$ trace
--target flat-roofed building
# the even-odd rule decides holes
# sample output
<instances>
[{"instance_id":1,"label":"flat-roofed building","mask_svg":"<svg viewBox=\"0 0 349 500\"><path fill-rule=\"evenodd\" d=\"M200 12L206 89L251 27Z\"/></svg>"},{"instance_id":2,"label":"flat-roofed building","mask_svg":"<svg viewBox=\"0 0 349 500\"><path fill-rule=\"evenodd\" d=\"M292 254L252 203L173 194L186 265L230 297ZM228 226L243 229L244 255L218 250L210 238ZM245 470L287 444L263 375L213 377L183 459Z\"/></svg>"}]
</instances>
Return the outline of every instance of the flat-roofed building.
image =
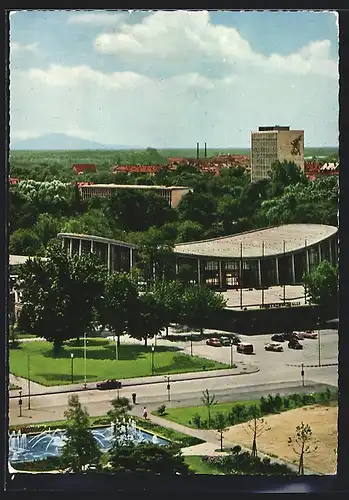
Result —
<instances>
[{"instance_id":1,"label":"flat-roofed building","mask_svg":"<svg viewBox=\"0 0 349 500\"><path fill-rule=\"evenodd\" d=\"M87 199L96 196L112 196L117 190L124 189L132 189L152 191L166 199L166 200L172 208L176 208L181 200L188 192L192 191L192 188L181 186L169 186L147 185L130 185L108 184L95 184L91 185L83 185L79 186L82 199Z\"/></svg>"},{"instance_id":2,"label":"flat-roofed building","mask_svg":"<svg viewBox=\"0 0 349 500\"><path fill-rule=\"evenodd\" d=\"M254 182L260 180L269 176L272 164L277 161L284 162L282 161L294 162L304 172L304 130L291 130L289 126L277 126L261 127L256 131L251 133L251 181Z\"/></svg>"}]
</instances>

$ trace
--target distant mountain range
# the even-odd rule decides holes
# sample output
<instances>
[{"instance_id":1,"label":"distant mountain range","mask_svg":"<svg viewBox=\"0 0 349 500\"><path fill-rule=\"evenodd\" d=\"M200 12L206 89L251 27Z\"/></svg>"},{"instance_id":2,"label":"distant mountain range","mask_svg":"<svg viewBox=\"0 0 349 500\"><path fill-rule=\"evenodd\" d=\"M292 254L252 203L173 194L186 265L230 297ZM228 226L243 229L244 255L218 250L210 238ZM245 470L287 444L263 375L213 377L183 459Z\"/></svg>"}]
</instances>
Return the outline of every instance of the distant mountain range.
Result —
<instances>
[{"instance_id":1,"label":"distant mountain range","mask_svg":"<svg viewBox=\"0 0 349 500\"><path fill-rule=\"evenodd\" d=\"M13 141L10 147L11 150L67 150L65 151L74 150L101 150L136 149L143 149L143 147L131 145L105 145L100 143L79 138L59 133L53 133L51 134L43 135L36 138L19 141Z\"/></svg>"}]
</instances>

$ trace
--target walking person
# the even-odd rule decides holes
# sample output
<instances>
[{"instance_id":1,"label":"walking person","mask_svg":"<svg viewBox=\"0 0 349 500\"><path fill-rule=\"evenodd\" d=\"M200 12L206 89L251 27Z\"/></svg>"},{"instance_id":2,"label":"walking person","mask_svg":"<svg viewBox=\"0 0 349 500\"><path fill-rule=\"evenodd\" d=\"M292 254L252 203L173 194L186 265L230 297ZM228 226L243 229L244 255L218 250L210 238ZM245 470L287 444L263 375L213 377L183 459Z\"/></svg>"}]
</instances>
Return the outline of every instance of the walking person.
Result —
<instances>
[{"instance_id":1,"label":"walking person","mask_svg":"<svg viewBox=\"0 0 349 500\"><path fill-rule=\"evenodd\" d=\"M144 406L143 411L143 415L144 419L147 419L148 414L146 406Z\"/></svg>"},{"instance_id":2,"label":"walking person","mask_svg":"<svg viewBox=\"0 0 349 500\"><path fill-rule=\"evenodd\" d=\"M132 393L132 398L133 404L136 404L136 393Z\"/></svg>"}]
</instances>

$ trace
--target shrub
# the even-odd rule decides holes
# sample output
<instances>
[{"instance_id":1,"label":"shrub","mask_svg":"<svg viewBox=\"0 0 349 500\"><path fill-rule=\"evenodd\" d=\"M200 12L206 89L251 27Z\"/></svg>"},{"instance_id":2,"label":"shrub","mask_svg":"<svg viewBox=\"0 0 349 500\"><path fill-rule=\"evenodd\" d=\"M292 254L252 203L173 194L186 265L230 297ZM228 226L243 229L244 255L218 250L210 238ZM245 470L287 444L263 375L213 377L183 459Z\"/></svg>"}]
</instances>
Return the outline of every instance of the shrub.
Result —
<instances>
[{"instance_id":1,"label":"shrub","mask_svg":"<svg viewBox=\"0 0 349 500\"><path fill-rule=\"evenodd\" d=\"M230 425L235 425L236 421L237 421L235 412L233 407L227 414L226 416L227 420Z\"/></svg>"},{"instance_id":2,"label":"shrub","mask_svg":"<svg viewBox=\"0 0 349 500\"><path fill-rule=\"evenodd\" d=\"M262 396L260 399L260 409L262 414L266 414L269 413L269 404L265 397Z\"/></svg>"},{"instance_id":3,"label":"shrub","mask_svg":"<svg viewBox=\"0 0 349 500\"><path fill-rule=\"evenodd\" d=\"M329 388L326 388L325 395L326 393L326 401L330 401L331 399L332 394Z\"/></svg>"},{"instance_id":4,"label":"shrub","mask_svg":"<svg viewBox=\"0 0 349 500\"><path fill-rule=\"evenodd\" d=\"M166 414L166 406L167 405L163 404L158 407L157 411L160 416L162 416Z\"/></svg>"},{"instance_id":5,"label":"shrub","mask_svg":"<svg viewBox=\"0 0 349 500\"><path fill-rule=\"evenodd\" d=\"M279 394L277 394L274 399L274 407L276 412L280 412L282 408L282 399Z\"/></svg>"},{"instance_id":6,"label":"shrub","mask_svg":"<svg viewBox=\"0 0 349 500\"><path fill-rule=\"evenodd\" d=\"M318 396L318 401L322 404L324 404L326 401L326 394L323 392L321 392Z\"/></svg>"},{"instance_id":7,"label":"shrub","mask_svg":"<svg viewBox=\"0 0 349 500\"><path fill-rule=\"evenodd\" d=\"M245 421L246 417L246 406L241 404L236 404L232 409L233 412L233 409L236 417L236 421L239 422L237 423Z\"/></svg>"},{"instance_id":8,"label":"shrub","mask_svg":"<svg viewBox=\"0 0 349 500\"><path fill-rule=\"evenodd\" d=\"M200 429L202 424L201 419L201 418L200 414L196 413L193 417L193 422L195 426L199 429Z\"/></svg>"},{"instance_id":9,"label":"shrub","mask_svg":"<svg viewBox=\"0 0 349 500\"><path fill-rule=\"evenodd\" d=\"M290 408L290 401L289 397L285 396L283 398L283 408L286 410Z\"/></svg>"}]
</instances>

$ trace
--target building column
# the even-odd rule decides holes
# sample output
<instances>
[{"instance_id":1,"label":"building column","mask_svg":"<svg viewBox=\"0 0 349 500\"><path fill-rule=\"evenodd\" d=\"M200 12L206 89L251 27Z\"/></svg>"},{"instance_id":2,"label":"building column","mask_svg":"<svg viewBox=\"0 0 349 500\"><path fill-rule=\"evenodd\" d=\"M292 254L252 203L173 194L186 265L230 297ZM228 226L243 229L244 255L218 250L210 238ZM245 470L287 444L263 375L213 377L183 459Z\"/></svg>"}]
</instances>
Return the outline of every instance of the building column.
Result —
<instances>
[{"instance_id":1,"label":"building column","mask_svg":"<svg viewBox=\"0 0 349 500\"><path fill-rule=\"evenodd\" d=\"M318 248L319 263L320 265L321 261L321 256L322 258L321 251L321 246L319 243Z\"/></svg>"},{"instance_id":2,"label":"building column","mask_svg":"<svg viewBox=\"0 0 349 500\"><path fill-rule=\"evenodd\" d=\"M72 257L72 238L70 238L69 241L69 257Z\"/></svg>"},{"instance_id":3,"label":"building column","mask_svg":"<svg viewBox=\"0 0 349 500\"><path fill-rule=\"evenodd\" d=\"M200 259L198 259L197 262L197 267L198 281L198 285L201 285L201 274L200 263Z\"/></svg>"},{"instance_id":4,"label":"building column","mask_svg":"<svg viewBox=\"0 0 349 500\"><path fill-rule=\"evenodd\" d=\"M109 242L107 245L107 264L108 270L110 273L111 269L111 245Z\"/></svg>"},{"instance_id":5,"label":"building column","mask_svg":"<svg viewBox=\"0 0 349 500\"><path fill-rule=\"evenodd\" d=\"M306 255L306 272L308 275L310 271L309 258L309 251L307 247L305 251Z\"/></svg>"},{"instance_id":6,"label":"building column","mask_svg":"<svg viewBox=\"0 0 349 500\"><path fill-rule=\"evenodd\" d=\"M91 240L91 245L90 249L91 253L94 253L94 242L95 241Z\"/></svg>"},{"instance_id":7,"label":"building column","mask_svg":"<svg viewBox=\"0 0 349 500\"><path fill-rule=\"evenodd\" d=\"M64 248L65 244L65 240L66 239L62 238L62 248Z\"/></svg>"},{"instance_id":8,"label":"building column","mask_svg":"<svg viewBox=\"0 0 349 500\"><path fill-rule=\"evenodd\" d=\"M262 278L261 263L261 259L258 259L258 279L259 287L262 287Z\"/></svg>"},{"instance_id":9,"label":"building column","mask_svg":"<svg viewBox=\"0 0 349 500\"><path fill-rule=\"evenodd\" d=\"M294 285L296 281L295 270L295 257L293 253L291 255L291 261L292 277L292 282Z\"/></svg>"},{"instance_id":10,"label":"building column","mask_svg":"<svg viewBox=\"0 0 349 500\"><path fill-rule=\"evenodd\" d=\"M329 253L330 263L333 264L333 260L332 249L331 239L328 240L329 249Z\"/></svg>"},{"instance_id":11,"label":"building column","mask_svg":"<svg viewBox=\"0 0 349 500\"><path fill-rule=\"evenodd\" d=\"M81 256L82 252L82 241L83 240L79 239L79 256Z\"/></svg>"},{"instance_id":12,"label":"building column","mask_svg":"<svg viewBox=\"0 0 349 500\"><path fill-rule=\"evenodd\" d=\"M275 259L275 270L276 280L276 284L278 285L280 284L279 271L279 260L277 256Z\"/></svg>"},{"instance_id":13,"label":"building column","mask_svg":"<svg viewBox=\"0 0 349 500\"><path fill-rule=\"evenodd\" d=\"M133 268L133 249L131 248L128 250L130 251L129 256L129 262L130 272Z\"/></svg>"},{"instance_id":14,"label":"building column","mask_svg":"<svg viewBox=\"0 0 349 500\"><path fill-rule=\"evenodd\" d=\"M178 260L176 257L175 264L175 268L176 276L178 276L179 272L179 267Z\"/></svg>"},{"instance_id":15,"label":"building column","mask_svg":"<svg viewBox=\"0 0 349 500\"><path fill-rule=\"evenodd\" d=\"M219 260L219 286L222 290L223 286L223 285L222 268L222 262L223 261Z\"/></svg>"}]
</instances>

